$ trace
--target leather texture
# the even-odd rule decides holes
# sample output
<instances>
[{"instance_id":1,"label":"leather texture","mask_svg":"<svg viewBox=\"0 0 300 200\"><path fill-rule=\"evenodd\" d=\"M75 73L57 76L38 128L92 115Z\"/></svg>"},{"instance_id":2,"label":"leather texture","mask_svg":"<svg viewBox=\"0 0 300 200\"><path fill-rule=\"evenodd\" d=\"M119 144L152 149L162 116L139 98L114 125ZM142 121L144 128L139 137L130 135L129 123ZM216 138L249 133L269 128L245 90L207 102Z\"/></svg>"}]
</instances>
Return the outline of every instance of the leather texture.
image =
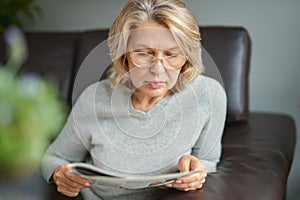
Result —
<instances>
[{"instance_id":1,"label":"leather texture","mask_svg":"<svg viewBox=\"0 0 300 200\"><path fill-rule=\"evenodd\" d=\"M221 74L225 87L228 100L227 111L227 121L246 121L248 118L248 81L251 47L251 42L247 31L241 27L229 28L231 27L200 27L200 31L202 36L202 44L205 49L210 55L218 68Z\"/></svg>"},{"instance_id":2,"label":"leather texture","mask_svg":"<svg viewBox=\"0 0 300 200\"><path fill-rule=\"evenodd\" d=\"M79 34L74 33L70 34L62 33L30 33L26 35L29 51L29 58L22 69L25 71L29 71L36 72L43 76L48 75L46 76L52 77L58 81L60 90L64 98L69 98L69 89L71 85L71 80L74 62L76 51L76 42ZM52 36L55 35L55 37Z\"/></svg>"},{"instance_id":3,"label":"leather texture","mask_svg":"<svg viewBox=\"0 0 300 200\"><path fill-rule=\"evenodd\" d=\"M203 189L197 191L185 192L170 190L160 199L167 200L240 200L284 200L285 188L290 168L293 160L295 144L295 123L290 116L280 114L258 113L249 113L248 106L248 81L250 61L251 43L247 30L241 27L200 27L203 46L211 56L218 67L223 79L228 100L228 106L227 121L222 140L222 157L216 173L209 174ZM22 68L23 72L32 72L55 78L59 84L62 97L68 100L70 105L77 100L71 98L74 83L79 70L87 55L100 43L107 38L108 30L92 30L81 32L32 32L26 33L27 42L29 47L29 58ZM95 70L105 71L107 67L100 64L108 59L107 55L99 55L99 65L92 69L90 74L86 75L80 84L85 84L94 79ZM0 62L5 63L7 58L3 40L0 40ZM50 199L68 199L52 191ZM206 69L206 75L210 76L210 69ZM97 77L97 80L105 77L105 72L103 77Z\"/></svg>"},{"instance_id":4,"label":"leather texture","mask_svg":"<svg viewBox=\"0 0 300 200\"><path fill-rule=\"evenodd\" d=\"M227 124L223 137L222 144L222 157L218 167L217 173L209 174L203 189L196 191L187 193L175 190L173 190L162 197L161 200L246 200L280 200L284 199L287 178L293 158L293 151L295 143L295 128L294 121L288 116L274 114L258 113L250 113L248 123L233 123Z\"/></svg>"},{"instance_id":5,"label":"leather texture","mask_svg":"<svg viewBox=\"0 0 300 200\"><path fill-rule=\"evenodd\" d=\"M25 34L29 54L27 59L19 72L26 73L34 73L44 77L46 76L57 81L59 86L60 92L63 98L68 99L69 95L69 89L71 85L71 80L76 50L76 47L78 35L77 33L47 32L30 32ZM7 54L5 50L4 41L0 47L0 62L4 63L7 59Z\"/></svg>"}]
</instances>

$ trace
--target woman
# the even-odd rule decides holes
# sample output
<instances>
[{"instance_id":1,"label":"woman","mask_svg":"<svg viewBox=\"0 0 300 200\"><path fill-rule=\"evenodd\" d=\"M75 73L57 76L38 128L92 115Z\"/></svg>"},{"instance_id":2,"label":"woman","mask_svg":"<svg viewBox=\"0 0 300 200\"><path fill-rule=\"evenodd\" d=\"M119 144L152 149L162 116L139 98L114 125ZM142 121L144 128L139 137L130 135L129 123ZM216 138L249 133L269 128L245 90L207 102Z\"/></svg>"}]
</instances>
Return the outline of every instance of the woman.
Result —
<instances>
[{"instance_id":1,"label":"woman","mask_svg":"<svg viewBox=\"0 0 300 200\"><path fill-rule=\"evenodd\" d=\"M42 164L43 173L46 180L55 183L58 191L67 196L74 197L81 193L85 199L156 199L165 191L160 188L151 188L135 190L127 190L102 186L91 185L86 179L70 174L69 162L88 162L101 168L126 175L135 176L155 175L180 171L183 172L216 167L221 153L221 139L226 113L226 97L222 86L216 81L201 75L203 70L200 49L200 35L197 23L185 6L180 0L129 0L125 4L110 30L108 43L113 61L113 66L110 71L109 78L89 86L80 97L73 109L64 128L55 141L51 144L44 157ZM179 190L187 191L200 189L203 185L207 174L203 172L183 177L168 185L164 188L175 188Z\"/></svg>"}]
</instances>

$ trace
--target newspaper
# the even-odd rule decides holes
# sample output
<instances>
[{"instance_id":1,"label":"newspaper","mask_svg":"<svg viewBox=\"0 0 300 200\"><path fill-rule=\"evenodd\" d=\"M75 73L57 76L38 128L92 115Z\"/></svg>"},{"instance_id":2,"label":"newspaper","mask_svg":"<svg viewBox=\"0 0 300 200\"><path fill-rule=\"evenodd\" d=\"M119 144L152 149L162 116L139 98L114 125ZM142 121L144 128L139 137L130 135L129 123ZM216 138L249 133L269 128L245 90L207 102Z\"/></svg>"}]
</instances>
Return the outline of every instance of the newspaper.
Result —
<instances>
[{"instance_id":1,"label":"newspaper","mask_svg":"<svg viewBox=\"0 0 300 200\"><path fill-rule=\"evenodd\" d=\"M70 166L73 174L87 179L89 180L91 184L102 185L121 188L128 189L139 189L143 188L156 187L164 185L175 182L179 178L196 173L205 172L200 170L187 172L182 172L165 174L153 176L125 176L108 171L97 167L87 163L71 163ZM216 171L215 167L204 171L207 173L211 173Z\"/></svg>"}]
</instances>

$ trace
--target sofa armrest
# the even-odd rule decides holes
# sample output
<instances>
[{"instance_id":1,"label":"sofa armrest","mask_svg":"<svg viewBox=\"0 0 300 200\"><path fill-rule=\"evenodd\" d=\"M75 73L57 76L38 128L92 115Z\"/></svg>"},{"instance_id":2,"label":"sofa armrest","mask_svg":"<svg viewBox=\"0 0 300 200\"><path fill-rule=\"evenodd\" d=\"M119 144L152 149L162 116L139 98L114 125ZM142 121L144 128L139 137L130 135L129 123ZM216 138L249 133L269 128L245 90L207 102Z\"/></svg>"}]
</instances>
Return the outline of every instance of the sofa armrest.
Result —
<instances>
[{"instance_id":1,"label":"sofa armrest","mask_svg":"<svg viewBox=\"0 0 300 200\"><path fill-rule=\"evenodd\" d=\"M194 200L202 200L206 199L213 200L280 200L284 199L286 184L294 153L295 141L295 126L293 120L287 116L271 114L256 113L249 115L249 123L230 124L226 126L223 138L223 148L221 161L219 164L217 172L208 175L206 183L202 189L197 191L184 192L175 190L171 190L164 195L160 200L181 200L185 199Z\"/></svg>"}]
</instances>

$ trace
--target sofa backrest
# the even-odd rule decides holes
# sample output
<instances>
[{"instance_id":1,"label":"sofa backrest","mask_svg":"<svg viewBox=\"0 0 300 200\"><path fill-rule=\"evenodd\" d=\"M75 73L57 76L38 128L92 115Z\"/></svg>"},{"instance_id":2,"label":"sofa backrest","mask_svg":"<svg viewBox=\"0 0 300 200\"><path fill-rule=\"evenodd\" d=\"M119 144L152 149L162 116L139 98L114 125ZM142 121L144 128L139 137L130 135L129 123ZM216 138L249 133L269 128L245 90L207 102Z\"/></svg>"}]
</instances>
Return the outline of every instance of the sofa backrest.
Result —
<instances>
[{"instance_id":1,"label":"sofa backrest","mask_svg":"<svg viewBox=\"0 0 300 200\"><path fill-rule=\"evenodd\" d=\"M57 82L59 87L60 93L64 99L68 99L70 95L70 91L74 62L78 37L78 33L51 32L29 32L24 34L27 42L29 55L27 60L23 65L20 71L22 73L36 73L43 77L48 77L52 79ZM7 53L6 49L7 47L2 39L0 43L0 63L5 63L7 59Z\"/></svg>"},{"instance_id":2,"label":"sofa backrest","mask_svg":"<svg viewBox=\"0 0 300 200\"><path fill-rule=\"evenodd\" d=\"M29 49L29 58L22 68L22 71L30 72L34 71L44 76L48 75L55 78L58 82L62 96L70 101L75 101L84 88L95 81L100 80L101 76L108 66L109 60L108 50L100 51L95 52L101 54L95 63L100 62L94 67L87 68L88 73L78 78L79 70L84 63L88 65L85 58L92 52L99 47L99 44L103 45L102 41L106 40L108 35L108 29L103 30L95 30L79 32L36 32L26 33L26 36ZM220 71L224 84L228 99L227 116L227 121L247 121L248 111L248 78L250 63L250 51L251 42L248 33L244 28L238 27L200 27L203 47L210 55ZM5 49L3 41L0 41L0 62L4 63L6 58L4 49ZM75 84L76 90L73 90Z\"/></svg>"},{"instance_id":3,"label":"sofa backrest","mask_svg":"<svg viewBox=\"0 0 300 200\"><path fill-rule=\"evenodd\" d=\"M227 121L247 121L249 109L249 105L248 101L249 97L248 79L250 66L251 46L251 41L247 30L241 27L204 27L201 29L202 37L202 43L204 47L213 59L217 66L221 74L224 83L227 96Z\"/></svg>"},{"instance_id":4,"label":"sofa backrest","mask_svg":"<svg viewBox=\"0 0 300 200\"><path fill-rule=\"evenodd\" d=\"M251 42L247 30L241 27L200 27L202 38L202 45L212 58L220 71L227 95L228 101L227 121L231 122L240 121L247 121L248 113L248 77L250 64ZM92 49L98 48L102 41L106 39L108 34L108 30L95 30L91 31L87 31L80 34L80 41L77 55L76 68L78 69L80 65ZM96 70L100 70L102 74L107 67L106 63L102 65L100 60L107 60L107 54L99 58L99 68L95 67ZM86 80L80 81L85 83L80 83L88 86L92 78L86 77ZM105 69L98 69L102 67Z\"/></svg>"}]
</instances>

